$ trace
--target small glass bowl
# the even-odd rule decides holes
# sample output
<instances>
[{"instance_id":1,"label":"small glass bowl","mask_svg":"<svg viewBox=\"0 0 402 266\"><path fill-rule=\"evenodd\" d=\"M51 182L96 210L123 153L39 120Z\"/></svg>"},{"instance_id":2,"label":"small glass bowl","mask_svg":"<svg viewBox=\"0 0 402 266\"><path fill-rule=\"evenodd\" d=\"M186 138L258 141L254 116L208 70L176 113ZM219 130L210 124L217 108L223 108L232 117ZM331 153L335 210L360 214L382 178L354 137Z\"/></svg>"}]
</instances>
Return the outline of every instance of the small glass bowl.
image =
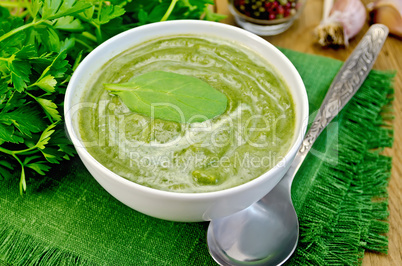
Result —
<instances>
[{"instance_id":1,"label":"small glass bowl","mask_svg":"<svg viewBox=\"0 0 402 266\"><path fill-rule=\"evenodd\" d=\"M258 35L265 36L269 36L276 35L283 32L288 29L299 16L305 3L305 0L229 0L229 9L234 17L237 24L243 28Z\"/></svg>"}]
</instances>

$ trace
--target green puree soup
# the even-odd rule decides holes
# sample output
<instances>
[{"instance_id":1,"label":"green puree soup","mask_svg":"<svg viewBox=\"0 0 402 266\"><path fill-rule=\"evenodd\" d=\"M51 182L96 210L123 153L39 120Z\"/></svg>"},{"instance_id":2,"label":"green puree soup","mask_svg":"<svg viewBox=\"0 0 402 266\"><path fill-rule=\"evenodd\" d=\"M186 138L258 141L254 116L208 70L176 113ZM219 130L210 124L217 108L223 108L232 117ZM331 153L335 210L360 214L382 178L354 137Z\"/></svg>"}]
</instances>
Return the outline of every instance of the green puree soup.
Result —
<instances>
[{"instance_id":1,"label":"green puree soup","mask_svg":"<svg viewBox=\"0 0 402 266\"><path fill-rule=\"evenodd\" d=\"M210 36L180 35L155 39L134 47L116 56L103 66L93 78L82 99L83 107L78 110L78 121L79 133L83 144L91 155L103 165L120 176L139 184L161 190L177 192L205 192L216 191L234 187L254 179L276 165L285 155L291 146L295 133L295 111L293 99L285 82L272 65L259 55L240 44ZM194 77L204 81L227 97L227 107L223 113L203 122L183 123L159 119L131 111L123 102L121 98L105 89L104 84L128 82L135 77L154 71L164 71ZM193 104L189 101L183 104ZM204 106L197 106L200 110Z\"/></svg>"}]
</instances>

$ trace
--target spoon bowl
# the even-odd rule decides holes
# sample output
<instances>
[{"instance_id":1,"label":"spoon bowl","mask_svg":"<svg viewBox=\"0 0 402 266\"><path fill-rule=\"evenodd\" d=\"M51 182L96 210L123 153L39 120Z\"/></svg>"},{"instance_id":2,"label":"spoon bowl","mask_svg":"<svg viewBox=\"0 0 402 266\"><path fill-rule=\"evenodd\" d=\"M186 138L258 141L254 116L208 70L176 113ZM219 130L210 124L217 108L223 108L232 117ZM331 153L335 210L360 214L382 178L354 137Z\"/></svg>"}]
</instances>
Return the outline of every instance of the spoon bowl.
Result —
<instances>
[{"instance_id":1,"label":"spoon bowl","mask_svg":"<svg viewBox=\"0 0 402 266\"><path fill-rule=\"evenodd\" d=\"M212 221L208 229L208 244L212 256L220 265L245 265L245 263L256 264L279 265L283 264L291 255L297 246L299 227L298 219L290 197L290 186L291 176L287 175L281 181L274 189L258 202L243 210L230 216L217 219Z\"/></svg>"}]
</instances>

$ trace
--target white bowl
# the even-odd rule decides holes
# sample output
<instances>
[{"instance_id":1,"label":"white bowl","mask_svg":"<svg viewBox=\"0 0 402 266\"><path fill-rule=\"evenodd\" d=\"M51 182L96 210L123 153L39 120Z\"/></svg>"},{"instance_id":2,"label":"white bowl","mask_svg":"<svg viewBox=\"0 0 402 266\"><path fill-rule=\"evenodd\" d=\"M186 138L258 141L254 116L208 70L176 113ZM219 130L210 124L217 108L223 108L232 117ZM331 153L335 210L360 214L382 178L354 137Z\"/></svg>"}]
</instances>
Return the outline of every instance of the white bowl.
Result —
<instances>
[{"instance_id":1,"label":"white bowl","mask_svg":"<svg viewBox=\"0 0 402 266\"><path fill-rule=\"evenodd\" d=\"M102 187L117 199L128 206L142 213L155 217L168 220L189 222L209 220L229 215L245 208L257 201L270 191L280 180L288 169L294 158L304 136L308 120L308 101L306 91L300 75L290 61L275 47L263 39L251 33L236 27L214 22L186 20L155 23L135 28L122 33L106 41L90 53L81 63L74 73L69 83L65 97L65 115L66 127L79 156L89 171ZM284 158L275 167L253 180L239 186L220 191L201 193L179 193L163 191L143 186L128 180L114 173L96 161L80 143L77 122L74 115L79 105L82 94L94 74L110 59L124 51L140 43L163 36L179 34L191 34L210 35L237 42L255 51L276 67L287 83L295 102L296 124L296 134L290 149Z\"/></svg>"}]
</instances>

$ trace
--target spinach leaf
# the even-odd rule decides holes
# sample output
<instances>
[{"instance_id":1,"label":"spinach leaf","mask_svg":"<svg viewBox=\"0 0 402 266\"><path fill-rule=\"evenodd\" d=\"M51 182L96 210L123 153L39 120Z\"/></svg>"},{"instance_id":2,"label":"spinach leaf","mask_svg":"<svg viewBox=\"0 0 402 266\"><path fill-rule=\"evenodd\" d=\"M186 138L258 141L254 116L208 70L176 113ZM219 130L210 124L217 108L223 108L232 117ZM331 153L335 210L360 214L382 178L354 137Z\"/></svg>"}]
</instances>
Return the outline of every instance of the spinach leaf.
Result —
<instances>
[{"instance_id":1,"label":"spinach leaf","mask_svg":"<svg viewBox=\"0 0 402 266\"><path fill-rule=\"evenodd\" d=\"M212 87L207 83L195 77L162 71L154 71L132 78L129 83L113 84L104 84L105 89L109 91L114 95L118 95L123 102L131 111L145 115L153 118L184 123L202 122L210 119L222 114L227 109L227 97L221 92Z\"/></svg>"}]
</instances>

